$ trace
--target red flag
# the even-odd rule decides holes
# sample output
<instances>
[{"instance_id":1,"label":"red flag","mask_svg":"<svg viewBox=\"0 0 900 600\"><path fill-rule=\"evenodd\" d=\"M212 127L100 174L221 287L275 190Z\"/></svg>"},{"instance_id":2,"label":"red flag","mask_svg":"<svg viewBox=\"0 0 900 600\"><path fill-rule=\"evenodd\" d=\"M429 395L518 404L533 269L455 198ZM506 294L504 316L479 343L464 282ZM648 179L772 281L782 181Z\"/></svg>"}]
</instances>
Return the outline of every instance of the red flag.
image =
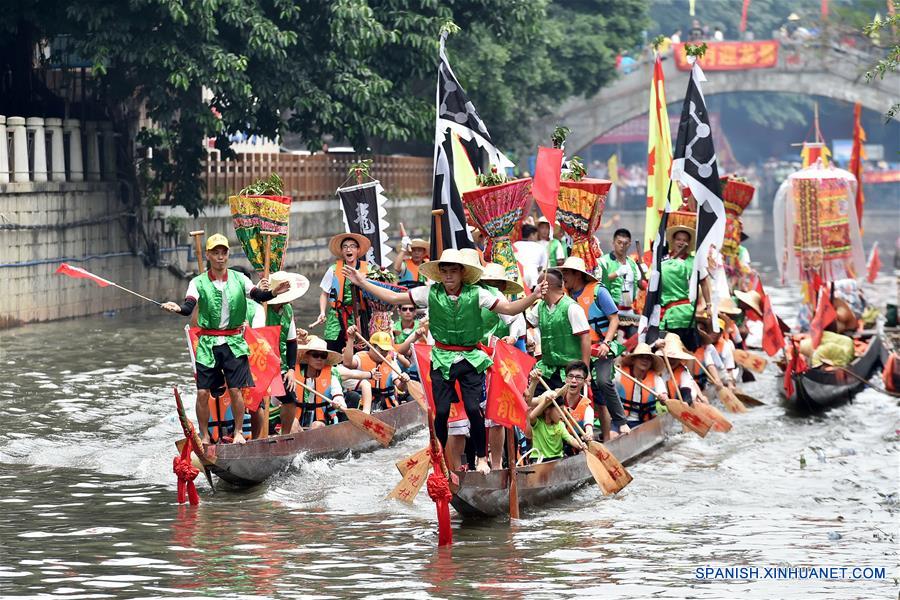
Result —
<instances>
[{"instance_id":1,"label":"red flag","mask_svg":"<svg viewBox=\"0 0 900 600\"><path fill-rule=\"evenodd\" d=\"M821 12L821 17L823 21L828 19L829 13L829 9L828 0L821 0L820 8Z\"/></svg>"},{"instance_id":2,"label":"red flag","mask_svg":"<svg viewBox=\"0 0 900 600\"><path fill-rule=\"evenodd\" d=\"M849 164L849 171L856 177L857 183L855 202L859 228L862 229L863 211L865 199L863 187L863 159L867 158L865 150L864 143L867 139L866 134L861 125L861 104L857 102L854 106L854 125L852 146Z\"/></svg>"},{"instance_id":3,"label":"red flag","mask_svg":"<svg viewBox=\"0 0 900 600\"><path fill-rule=\"evenodd\" d=\"M867 273L866 280L870 283L874 283L875 279L876 279L882 265L879 254L877 240L873 246L867 265Z\"/></svg>"},{"instance_id":4,"label":"red flag","mask_svg":"<svg viewBox=\"0 0 900 600\"><path fill-rule=\"evenodd\" d=\"M784 348L785 342L782 330L779 321L772 308L770 299L764 290L761 280L757 277L756 288L761 297L763 312L762 318L763 324L763 338L762 342L763 350L770 356L775 356L779 350Z\"/></svg>"},{"instance_id":5,"label":"red flag","mask_svg":"<svg viewBox=\"0 0 900 600\"><path fill-rule=\"evenodd\" d=\"M822 287L819 291L819 295L814 316L810 323L810 332L814 349L820 344L823 333L826 327L838 317L831 301L831 294L828 288Z\"/></svg>"},{"instance_id":6,"label":"red flag","mask_svg":"<svg viewBox=\"0 0 900 600\"><path fill-rule=\"evenodd\" d=\"M532 293L532 288L528 285L524 276L524 272L522 264L517 259L517 265L519 277L519 281L522 285L524 289L524 294L529 297Z\"/></svg>"},{"instance_id":7,"label":"red flag","mask_svg":"<svg viewBox=\"0 0 900 600\"><path fill-rule=\"evenodd\" d=\"M523 393L528 383L528 375L537 362L535 358L500 340L495 347L492 365L489 370L490 378L485 415L496 423L510 427L514 426L525 428L527 422L528 408L523 398Z\"/></svg>"},{"instance_id":8,"label":"red flag","mask_svg":"<svg viewBox=\"0 0 900 600\"><path fill-rule=\"evenodd\" d=\"M740 24L739 29L741 33L745 32L747 28L748 12L749 7L751 0L744 0L743 4Z\"/></svg>"},{"instance_id":9,"label":"red flag","mask_svg":"<svg viewBox=\"0 0 900 600\"><path fill-rule=\"evenodd\" d=\"M793 375L806 371L808 367L802 355L799 351L796 344L792 341L790 352L790 356L786 366L783 383L786 396L789 397L793 395L795 390L793 379Z\"/></svg>"},{"instance_id":10,"label":"red flag","mask_svg":"<svg viewBox=\"0 0 900 600\"><path fill-rule=\"evenodd\" d=\"M432 346L424 343L413 344L414 358L419 374L420 380L424 389L429 408L434 413L435 407L431 379L431 362L430 357ZM451 403L450 412L448 423L468 419L461 401L456 403ZM459 388L457 382L457 393L460 398Z\"/></svg>"},{"instance_id":11,"label":"red flag","mask_svg":"<svg viewBox=\"0 0 900 600\"><path fill-rule=\"evenodd\" d=\"M532 184L532 194L541 211L552 227L555 221L560 183L560 178L563 156L563 149L555 148L539 147L536 162L535 172Z\"/></svg>"},{"instance_id":12,"label":"red flag","mask_svg":"<svg viewBox=\"0 0 900 600\"><path fill-rule=\"evenodd\" d=\"M71 266L66 263L62 263L55 272L57 274L61 274L76 278L85 278L93 281L102 287L106 287L113 284L113 283L89 272L81 268Z\"/></svg>"},{"instance_id":13,"label":"red flag","mask_svg":"<svg viewBox=\"0 0 900 600\"><path fill-rule=\"evenodd\" d=\"M250 392L245 393L244 398L247 407L250 412L257 410L264 396L282 396L286 393L280 376L281 372L280 345L280 326L275 325L259 328L245 328L243 334L250 350L248 358L255 386ZM199 328L191 328L188 333L195 353L197 345Z\"/></svg>"}]
</instances>

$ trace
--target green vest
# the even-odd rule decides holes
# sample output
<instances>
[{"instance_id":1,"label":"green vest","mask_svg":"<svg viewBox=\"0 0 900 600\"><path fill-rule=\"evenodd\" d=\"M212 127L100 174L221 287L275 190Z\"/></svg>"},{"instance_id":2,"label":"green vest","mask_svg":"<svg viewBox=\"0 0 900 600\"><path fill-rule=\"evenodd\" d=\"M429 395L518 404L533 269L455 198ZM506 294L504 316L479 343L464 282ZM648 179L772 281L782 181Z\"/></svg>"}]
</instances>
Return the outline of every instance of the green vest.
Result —
<instances>
[{"instance_id":1,"label":"green vest","mask_svg":"<svg viewBox=\"0 0 900 600\"><path fill-rule=\"evenodd\" d=\"M492 335L501 338L506 337L510 334L509 326L500 317L497 313L482 307L481 312L484 331L482 339L482 343L486 344L489 342ZM482 287L497 297L503 300L503 295L494 287L484 284L478 284Z\"/></svg>"},{"instance_id":2,"label":"green vest","mask_svg":"<svg viewBox=\"0 0 900 600\"><path fill-rule=\"evenodd\" d=\"M554 373L563 368L570 362L581 359L581 338L573 333L568 317L568 311L570 306L576 303L570 296L563 296L551 312L543 300L538 304L538 323L540 331L542 356L539 366L543 372L545 377L549 377Z\"/></svg>"},{"instance_id":3,"label":"green vest","mask_svg":"<svg viewBox=\"0 0 900 600\"><path fill-rule=\"evenodd\" d=\"M612 253L607 253L600 260L600 265L602 269L602 275L601 282L603 286L607 288L613 300L617 305L621 304L622 293L624 286L624 278L618 277L610 280L609 275L617 271L621 265ZM640 272L635 261L626 256L626 263L632 271L636 283L641 281ZM637 297L634 293L632 301Z\"/></svg>"},{"instance_id":4,"label":"green vest","mask_svg":"<svg viewBox=\"0 0 900 600\"><path fill-rule=\"evenodd\" d=\"M690 289L690 278L693 267L694 257L690 255L687 259L677 258L670 258L662 263L662 276L661 303L665 311L660 327L664 330L683 328L690 328L693 322L694 304L689 302L664 308L675 302L689 299Z\"/></svg>"},{"instance_id":5,"label":"green vest","mask_svg":"<svg viewBox=\"0 0 900 600\"><path fill-rule=\"evenodd\" d=\"M290 327L293 320L293 310L290 303L284 303L279 313L274 310L270 306L266 312L266 326L272 326L276 325L280 326L280 347L281 365L282 373L294 367L287 364L287 344Z\"/></svg>"},{"instance_id":6,"label":"green vest","mask_svg":"<svg viewBox=\"0 0 900 600\"><path fill-rule=\"evenodd\" d=\"M395 343L400 344L404 343L419 327L419 321L415 319L411 330L407 332L404 331L402 325L402 321L398 319L393 325L393 335Z\"/></svg>"},{"instance_id":7,"label":"green vest","mask_svg":"<svg viewBox=\"0 0 900 600\"><path fill-rule=\"evenodd\" d=\"M344 261L340 260L333 265L334 271L334 276L329 294L329 300L326 310L326 319L322 338L328 341L333 341L338 339L342 329L341 316L335 309L335 304L339 295L341 304L350 308L353 304L353 284L339 273ZM369 271L365 261L359 260L357 265L365 277ZM356 324L353 310L347 316L347 326ZM366 309L360 292L360 302L359 311L362 312ZM336 289L342 280L343 284L341 291Z\"/></svg>"},{"instance_id":8,"label":"green vest","mask_svg":"<svg viewBox=\"0 0 900 600\"><path fill-rule=\"evenodd\" d=\"M548 267L557 267L560 263L557 256L560 249L562 250L561 254L566 257L566 247L560 239L554 238L549 243L547 248L548 256Z\"/></svg>"},{"instance_id":9,"label":"green vest","mask_svg":"<svg viewBox=\"0 0 900 600\"><path fill-rule=\"evenodd\" d=\"M479 288L473 285L463 284L459 298L455 302L451 300L442 284L433 284L429 291L428 311L430 331L435 340L443 344L455 346L475 346L481 341L484 327L479 302ZM456 357L461 354L479 373L484 372L493 362L482 350L456 351L444 350L435 346L431 352L432 368L440 371L444 379L449 379L450 369Z\"/></svg>"},{"instance_id":10,"label":"green vest","mask_svg":"<svg viewBox=\"0 0 900 600\"><path fill-rule=\"evenodd\" d=\"M223 294L216 289L207 272L193 278L198 292L198 326L202 329L216 330L220 328ZM229 269L224 293L229 309L229 320L224 329L235 329L241 327L246 320L247 302L245 291L245 275ZM215 364L212 349L216 336L201 335L198 342L196 361L204 366L212 368ZM249 355L249 348L241 333L225 337L234 357Z\"/></svg>"}]
</instances>

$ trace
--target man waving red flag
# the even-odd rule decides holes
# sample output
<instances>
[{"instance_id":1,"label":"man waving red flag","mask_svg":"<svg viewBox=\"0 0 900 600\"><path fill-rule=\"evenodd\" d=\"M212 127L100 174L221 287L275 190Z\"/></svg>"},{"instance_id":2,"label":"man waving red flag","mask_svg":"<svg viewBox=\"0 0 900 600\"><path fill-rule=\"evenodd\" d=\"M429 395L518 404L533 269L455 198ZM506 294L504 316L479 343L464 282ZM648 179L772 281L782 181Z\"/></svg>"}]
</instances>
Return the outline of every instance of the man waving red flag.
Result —
<instances>
[{"instance_id":1,"label":"man waving red flag","mask_svg":"<svg viewBox=\"0 0 900 600\"><path fill-rule=\"evenodd\" d=\"M528 386L528 375L537 362L535 358L502 341L498 341L494 351L493 364L489 369L490 381L485 416L498 424L509 427L516 426L524 429L527 423L528 408L523 398L523 392Z\"/></svg>"}]
</instances>

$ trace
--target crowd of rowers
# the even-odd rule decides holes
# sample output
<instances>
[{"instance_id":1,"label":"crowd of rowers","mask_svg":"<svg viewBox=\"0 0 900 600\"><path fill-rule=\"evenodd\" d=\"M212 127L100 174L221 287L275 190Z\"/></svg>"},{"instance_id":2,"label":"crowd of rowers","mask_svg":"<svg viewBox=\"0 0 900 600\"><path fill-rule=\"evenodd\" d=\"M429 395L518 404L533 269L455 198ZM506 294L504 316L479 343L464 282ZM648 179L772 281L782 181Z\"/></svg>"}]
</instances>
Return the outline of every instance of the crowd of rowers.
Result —
<instances>
[{"instance_id":1,"label":"crowd of rowers","mask_svg":"<svg viewBox=\"0 0 900 600\"><path fill-rule=\"evenodd\" d=\"M280 432L289 433L340 422L340 408L357 407L367 412L389 408L406 400L406 381L419 378L411 346L417 341L432 344L430 379L435 408L435 430L452 466L458 466L466 446L474 457L470 466L482 472L501 467L504 429L484 419L485 373L492 361L485 351L497 338L514 344L539 359L526 394L531 404L529 436L533 461L559 458L567 435L547 395L534 396L537 384L555 390L567 385L564 401L588 435L611 440L659 414L662 399L679 395L688 403L709 401L703 391L703 363L717 386L734 386L738 373L733 353L752 333L747 314L761 314L761 300L756 292L739 292L719 304L718 332L712 325L701 297L698 306L688 298L694 231L680 225L667 232L671 254L663 263L661 341L653 348L640 343L626 356L624 342L635 335L638 318L632 306L647 278L642 267L629 254L632 234L623 228L613 232L611 252L603 255L596 273L588 272L581 257L571 256L559 233L551 237L549 222L522 226L522 240L514 244L523 277L511 276L503 266L485 262L480 249L446 249L436 261L428 261L428 241L404 238L395 265L403 292L367 279L370 267L364 259L371 243L363 235L336 234L328 246L335 259L320 281L319 316L309 329L325 324L321 338L295 326L291 302L306 292L309 282L303 276L278 273L254 285L248 277L227 267L230 244L223 235L210 236L206 245L209 270L191 280L184 303L166 302L163 309L189 317L196 308L200 333L196 350L197 414L203 441L209 441L209 396L226 387L234 415L250 414L252 437L263 437L264 405L247 401L240 391L253 386L242 326L277 325L281 328L282 375L286 394L273 399L280 407ZM356 345L368 317L367 297L399 309L392 333L377 331L368 336L370 347ZM449 423L451 404L461 402L467 418ZM241 444L246 438L237 427L232 440ZM267 303L268 311L260 311L254 303Z\"/></svg>"}]
</instances>

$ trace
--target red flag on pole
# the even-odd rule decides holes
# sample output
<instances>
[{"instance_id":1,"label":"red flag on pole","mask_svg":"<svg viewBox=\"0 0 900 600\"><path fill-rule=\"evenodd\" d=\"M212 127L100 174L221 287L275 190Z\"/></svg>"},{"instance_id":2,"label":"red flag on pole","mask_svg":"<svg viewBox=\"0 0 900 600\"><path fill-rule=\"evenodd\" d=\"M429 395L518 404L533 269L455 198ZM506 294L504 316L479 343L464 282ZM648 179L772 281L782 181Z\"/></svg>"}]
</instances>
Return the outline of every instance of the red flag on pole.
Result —
<instances>
[{"instance_id":1,"label":"red flag on pole","mask_svg":"<svg viewBox=\"0 0 900 600\"><path fill-rule=\"evenodd\" d=\"M747 28L748 12L749 7L751 0L744 0L742 10L740 25L739 29L741 33L745 32Z\"/></svg>"},{"instance_id":2,"label":"red flag on pole","mask_svg":"<svg viewBox=\"0 0 900 600\"><path fill-rule=\"evenodd\" d=\"M431 379L431 362L430 357L432 346L424 343L417 343L413 345L413 354L419 374L420 380L424 389L429 408L433 413L435 410ZM461 402L451 403L450 414L448 419L448 423L459 421L467 418L464 408ZM459 393L459 388L457 382L457 394L461 397Z\"/></svg>"},{"instance_id":3,"label":"red flag on pole","mask_svg":"<svg viewBox=\"0 0 900 600\"><path fill-rule=\"evenodd\" d=\"M113 284L113 283L89 272L82 268L70 266L66 263L62 263L55 272L57 274L62 274L71 277L88 279L96 283L102 287L106 287Z\"/></svg>"},{"instance_id":4,"label":"red flag on pole","mask_svg":"<svg viewBox=\"0 0 900 600\"><path fill-rule=\"evenodd\" d=\"M862 229L863 212L865 200L863 186L863 159L867 158L865 150L864 143L867 139L866 134L861 125L861 104L857 102L854 106L854 120L853 139L849 167L850 172L856 177L857 185L855 203L859 227Z\"/></svg>"},{"instance_id":5,"label":"red flag on pole","mask_svg":"<svg viewBox=\"0 0 900 600\"><path fill-rule=\"evenodd\" d=\"M528 408L523 398L523 392L527 387L529 373L537 362L535 358L500 340L495 347L493 363L489 370L490 378L485 415L496 423L509 427L516 426L524 429L527 423Z\"/></svg>"},{"instance_id":6,"label":"red flag on pole","mask_svg":"<svg viewBox=\"0 0 900 600\"><path fill-rule=\"evenodd\" d=\"M818 299L814 316L810 323L810 331L814 349L820 344L823 333L826 327L832 323L837 317L836 312L832 304L830 290L826 287L822 287L819 291Z\"/></svg>"},{"instance_id":7,"label":"red flag on pole","mask_svg":"<svg viewBox=\"0 0 900 600\"><path fill-rule=\"evenodd\" d=\"M879 254L877 240L873 246L867 265L867 274L866 278L867 282L872 283L875 281L882 265Z\"/></svg>"},{"instance_id":8,"label":"red flag on pole","mask_svg":"<svg viewBox=\"0 0 900 600\"><path fill-rule=\"evenodd\" d=\"M535 172L532 184L532 194L541 211L552 227L555 222L555 217L558 204L558 196L560 184L560 178L563 155L562 149L556 148L539 147L536 161Z\"/></svg>"},{"instance_id":9,"label":"red flag on pole","mask_svg":"<svg viewBox=\"0 0 900 600\"><path fill-rule=\"evenodd\" d=\"M772 308L770 299L764 290L760 279L757 278L756 290L760 294L763 312L762 318L763 324L763 333L762 346L764 351L770 356L775 356L778 352L784 348L785 341L779 321Z\"/></svg>"}]
</instances>

